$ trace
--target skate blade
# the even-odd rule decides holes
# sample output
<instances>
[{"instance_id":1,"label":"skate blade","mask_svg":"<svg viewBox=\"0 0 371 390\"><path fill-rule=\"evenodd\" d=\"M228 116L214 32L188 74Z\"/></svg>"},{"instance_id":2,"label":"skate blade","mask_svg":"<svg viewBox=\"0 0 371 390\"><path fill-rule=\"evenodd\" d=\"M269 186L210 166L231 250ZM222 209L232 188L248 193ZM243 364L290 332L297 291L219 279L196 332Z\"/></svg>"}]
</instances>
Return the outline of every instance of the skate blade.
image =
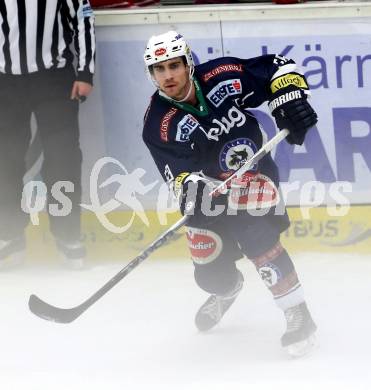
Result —
<instances>
[{"instance_id":1,"label":"skate blade","mask_svg":"<svg viewBox=\"0 0 371 390\"><path fill-rule=\"evenodd\" d=\"M314 334L307 339L297 343L290 345L286 348L286 350L288 354L291 358L300 358L310 353L314 348L316 344L316 339Z\"/></svg>"}]
</instances>

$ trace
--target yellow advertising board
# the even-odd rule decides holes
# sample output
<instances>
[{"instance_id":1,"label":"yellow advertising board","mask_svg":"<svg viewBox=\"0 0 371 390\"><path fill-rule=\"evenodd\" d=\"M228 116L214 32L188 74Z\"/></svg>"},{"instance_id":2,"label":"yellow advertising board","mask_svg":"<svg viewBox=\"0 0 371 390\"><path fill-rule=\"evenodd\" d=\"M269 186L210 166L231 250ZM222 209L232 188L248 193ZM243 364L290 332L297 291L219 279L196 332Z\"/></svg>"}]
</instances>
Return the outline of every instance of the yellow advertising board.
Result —
<instances>
[{"instance_id":1,"label":"yellow advertising board","mask_svg":"<svg viewBox=\"0 0 371 390\"><path fill-rule=\"evenodd\" d=\"M297 208L289 208L288 210L291 221L291 226L281 237L283 243L290 253L301 252L330 252L363 253L371 256L371 206L352 206L345 216L331 216L326 207L315 208L308 210ZM113 225L122 227L127 225L127 230L120 234L109 232L97 219L94 213L83 213L83 240L87 246L89 259L96 261L107 260L105 261L129 260L135 257L163 232L181 217L177 212L160 216L154 211L147 211L148 225L147 227L140 218L136 217L132 220L132 212L121 211L113 213L108 216L109 220ZM48 225L46 216L42 214L40 226L30 226L28 230L28 258L33 259L42 259L53 258L56 254L54 242L48 230ZM188 250L183 227L169 243L156 251L151 257L155 259L188 258Z\"/></svg>"}]
</instances>

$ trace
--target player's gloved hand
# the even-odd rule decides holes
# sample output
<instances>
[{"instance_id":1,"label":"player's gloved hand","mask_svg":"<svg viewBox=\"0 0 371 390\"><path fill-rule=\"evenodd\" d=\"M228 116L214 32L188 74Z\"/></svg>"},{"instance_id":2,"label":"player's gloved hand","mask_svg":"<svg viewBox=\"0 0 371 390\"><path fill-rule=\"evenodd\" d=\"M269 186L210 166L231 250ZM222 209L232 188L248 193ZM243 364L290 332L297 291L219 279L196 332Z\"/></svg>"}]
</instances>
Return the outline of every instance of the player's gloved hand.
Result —
<instances>
[{"instance_id":1,"label":"player's gloved hand","mask_svg":"<svg viewBox=\"0 0 371 390\"><path fill-rule=\"evenodd\" d=\"M180 210L183 215L188 215L192 217L192 219L199 219L201 218L204 223L208 218L210 223L218 216L223 215L223 211L225 211L228 203L227 195L221 194L215 197L209 195L215 186L213 182L202 176L196 173L183 172L175 178L174 189L175 194L179 202Z\"/></svg>"},{"instance_id":2,"label":"player's gloved hand","mask_svg":"<svg viewBox=\"0 0 371 390\"><path fill-rule=\"evenodd\" d=\"M302 145L307 131L316 124L318 120L316 113L308 102L306 93L301 89L292 85L281 89L274 93L269 103L269 108L276 121L277 127L281 130L285 128L289 130L290 134L286 138L289 143L292 144Z\"/></svg>"}]
</instances>

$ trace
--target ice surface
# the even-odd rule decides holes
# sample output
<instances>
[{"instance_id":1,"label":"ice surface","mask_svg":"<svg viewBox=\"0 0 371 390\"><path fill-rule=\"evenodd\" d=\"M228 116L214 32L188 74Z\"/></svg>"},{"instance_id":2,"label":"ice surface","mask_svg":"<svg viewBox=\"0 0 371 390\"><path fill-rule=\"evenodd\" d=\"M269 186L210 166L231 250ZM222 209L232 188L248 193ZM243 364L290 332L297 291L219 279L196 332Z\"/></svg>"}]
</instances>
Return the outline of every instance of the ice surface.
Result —
<instances>
[{"instance_id":1,"label":"ice surface","mask_svg":"<svg viewBox=\"0 0 371 390\"><path fill-rule=\"evenodd\" d=\"M371 258L358 255L308 254L295 255L294 260L304 286L308 304L318 325L318 348L310 355L298 360L290 360L281 349L279 341L285 325L283 315L276 307L253 267L246 259L238 264L245 277L245 286L240 296L217 328L206 334L199 333L194 326L194 315L207 296L193 282L193 266L187 260L161 261L146 260L109 293L73 323L65 325L48 322L38 318L29 312L27 305L29 294L35 293L50 303L67 308L80 303L121 269L125 264L104 264L79 272L30 265L11 271L0 272L0 341L0 390L126 390L147 389L175 390L306 389L346 390L370 389L371 377Z\"/></svg>"}]
</instances>

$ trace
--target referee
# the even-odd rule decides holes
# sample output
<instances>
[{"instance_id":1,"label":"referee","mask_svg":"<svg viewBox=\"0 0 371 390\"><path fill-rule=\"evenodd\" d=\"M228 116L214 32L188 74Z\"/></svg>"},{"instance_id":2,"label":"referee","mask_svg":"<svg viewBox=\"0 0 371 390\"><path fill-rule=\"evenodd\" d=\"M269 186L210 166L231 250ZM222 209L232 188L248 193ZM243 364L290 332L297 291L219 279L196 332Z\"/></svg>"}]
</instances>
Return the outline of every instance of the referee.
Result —
<instances>
[{"instance_id":1,"label":"referee","mask_svg":"<svg viewBox=\"0 0 371 390\"><path fill-rule=\"evenodd\" d=\"M81 167L82 155L79 142L78 110L80 101L84 100L91 92L94 69L95 46L94 17L89 0L0 0L0 265L11 261L25 249L25 229L29 222L29 216L22 211L21 204L24 177L26 169L25 158L31 139L30 119L33 113L36 120L38 133L42 146L44 158L41 173L50 197L52 185L58 181L68 181L73 183L74 191L67 194L72 203L72 211L66 216L57 216L49 215L50 229L56 241L57 247L68 263L74 266L81 265L85 254L85 249L80 240ZM51 196L47 203L57 203Z\"/></svg>"}]
</instances>

